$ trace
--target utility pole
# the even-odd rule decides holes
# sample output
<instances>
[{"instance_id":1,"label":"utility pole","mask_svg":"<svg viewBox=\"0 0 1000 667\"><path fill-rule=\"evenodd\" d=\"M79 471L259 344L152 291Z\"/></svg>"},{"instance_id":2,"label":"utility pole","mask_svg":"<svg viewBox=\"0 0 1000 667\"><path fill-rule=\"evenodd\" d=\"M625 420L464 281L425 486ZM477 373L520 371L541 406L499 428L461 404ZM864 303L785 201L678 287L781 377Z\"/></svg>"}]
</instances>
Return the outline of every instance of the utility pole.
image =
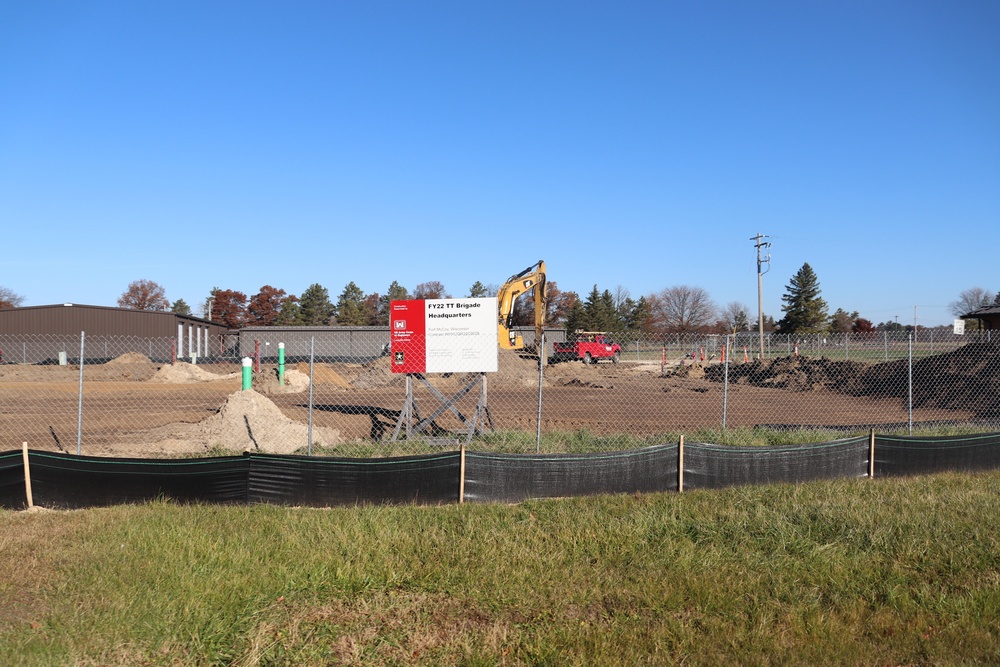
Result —
<instances>
[{"instance_id":1,"label":"utility pole","mask_svg":"<svg viewBox=\"0 0 1000 667\"><path fill-rule=\"evenodd\" d=\"M763 274L769 270L770 254L768 253L762 257L762 249L769 249L772 243L762 240L768 237L759 233L756 236L749 239L756 242L757 258L758 300L758 322L759 344L759 359L763 360L764 356L764 335L763 312L762 280ZM763 264L767 264L767 270L762 270Z\"/></svg>"}]
</instances>

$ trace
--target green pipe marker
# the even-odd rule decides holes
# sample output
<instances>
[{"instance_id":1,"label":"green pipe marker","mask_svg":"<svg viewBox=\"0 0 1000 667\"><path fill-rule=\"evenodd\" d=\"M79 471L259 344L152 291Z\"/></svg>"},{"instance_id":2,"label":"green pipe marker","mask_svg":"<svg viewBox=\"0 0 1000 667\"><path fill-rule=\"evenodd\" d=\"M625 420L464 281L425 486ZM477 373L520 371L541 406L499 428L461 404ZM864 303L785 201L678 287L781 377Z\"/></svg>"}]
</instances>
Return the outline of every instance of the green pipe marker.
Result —
<instances>
[{"instance_id":1,"label":"green pipe marker","mask_svg":"<svg viewBox=\"0 0 1000 667\"><path fill-rule=\"evenodd\" d=\"M285 366L285 351L284 342L278 344L278 374L279 386L284 386Z\"/></svg>"},{"instance_id":2,"label":"green pipe marker","mask_svg":"<svg viewBox=\"0 0 1000 667\"><path fill-rule=\"evenodd\" d=\"M252 360L249 356L242 359L242 390L247 390L251 388L252 382Z\"/></svg>"}]
</instances>

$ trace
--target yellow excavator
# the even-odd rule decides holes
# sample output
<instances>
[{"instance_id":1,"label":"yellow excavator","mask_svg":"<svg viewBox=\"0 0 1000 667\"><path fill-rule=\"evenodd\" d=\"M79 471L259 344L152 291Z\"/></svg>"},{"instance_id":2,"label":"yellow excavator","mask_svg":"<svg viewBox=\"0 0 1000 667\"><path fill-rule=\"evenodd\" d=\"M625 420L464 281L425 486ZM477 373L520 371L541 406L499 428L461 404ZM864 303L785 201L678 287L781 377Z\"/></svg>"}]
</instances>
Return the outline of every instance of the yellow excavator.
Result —
<instances>
[{"instance_id":1,"label":"yellow excavator","mask_svg":"<svg viewBox=\"0 0 1000 667\"><path fill-rule=\"evenodd\" d=\"M512 330L514 305L519 296L532 292L534 303L534 321L536 332L535 344L531 347L537 349L537 344L541 340L546 314L546 269L544 261L540 260L535 264L509 278L497 292L498 307L498 330L499 348L504 349L517 350L525 348L523 338Z\"/></svg>"}]
</instances>

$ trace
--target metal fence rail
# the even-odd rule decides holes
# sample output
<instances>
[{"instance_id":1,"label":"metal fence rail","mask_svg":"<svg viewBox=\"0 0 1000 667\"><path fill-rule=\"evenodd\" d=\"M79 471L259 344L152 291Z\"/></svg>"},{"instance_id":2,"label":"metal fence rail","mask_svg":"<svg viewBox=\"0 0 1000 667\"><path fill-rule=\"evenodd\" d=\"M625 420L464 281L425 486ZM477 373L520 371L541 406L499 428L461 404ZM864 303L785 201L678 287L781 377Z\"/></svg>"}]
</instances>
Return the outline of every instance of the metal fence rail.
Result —
<instances>
[{"instance_id":1,"label":"metal fence rail","mask_svg":"<svg viewBox=\"0 0 1000 667\"><path fill-rule=\"evenodd\" d=\"M687 434L693 439L739 445L760 444L761 433L795 432L799 441L817 441L866 433L871 427L901 433L990 432L1000 426L1000 348L987 331L955 336L935 331L807 336L767 335L759 360L760 340L752 333L718 336L672 334L622 337L619 361L544 363L528 354L498 350L498 371L477 376L459 373L415 377L393 373L390 357L384 353L387 331L351 331L349 341L334 328L311 336L308 347L299 344L279 367L279 340L205 341L200 355L177 358L174 338L31 336L0 335L0 449L15 449L27 441L32 449L103 456L176 457L218 455L241 451L364 457L436 452L462 441L478 450L509 453L622 451L652 445ZM252 387L243 390L242 363L246 357L252 366Z\"/></svg>"}]
</instances>

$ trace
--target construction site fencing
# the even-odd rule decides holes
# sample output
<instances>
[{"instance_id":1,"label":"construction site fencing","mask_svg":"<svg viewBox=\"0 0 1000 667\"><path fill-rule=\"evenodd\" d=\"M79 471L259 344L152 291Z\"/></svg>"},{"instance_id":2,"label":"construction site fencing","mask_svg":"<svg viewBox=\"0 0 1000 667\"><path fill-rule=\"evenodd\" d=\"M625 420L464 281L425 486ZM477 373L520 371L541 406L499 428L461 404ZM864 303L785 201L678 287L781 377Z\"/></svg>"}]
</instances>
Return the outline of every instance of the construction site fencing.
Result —
<instances>
[{"instance_id":1,"label":"construction site fencing","mask_svg":"<svg viewBox=\"0 0 1000 667\"><path fill-rule=\"evenodd\" d=\"M26 442L33 451L120 458L191 458L251 454L368 458L437 454L461 444L480 453L573 455L640 450L684 437L726 447L775 444L775 434L785 433L783 442L825 442L869 433L939 436L996 431L1000 426L1000 349L992 331L955 335L943 330L802 336L744 333L732 335L611 335L621 349L602 360L549 362L551 343L544 343L544 354L499 350L496 373L394 374L388 329L339 331L334 327L299 338L287 358L282 340L222 338L179 346L177 339L109 336L0 335L0 449L18 449Z\"/></svg>"},{"instance_id":2,"label":"construction site fencing","mask_svg":"<svg viewBox=\"0 0 1000 667\"><path fill-rule=\"evenodd\" d=\"M363 504L440 504L468 502L518 502L530 499L625 493L669 492L771 483L797 483L836 478L888 477L947 471L973 472L1000 468L1000 433L932 438L876 435L873 430L868 436L794 446L726 447L715 444L678 442L619 452L584 454L505 454L460 450L408 457L366 458L287 456L265 454L174 460L95 457L27 450L0 452L0 508L17 509L38 505L49 508L79 508L146 502L162 498L181 503L268 504L323 507Z\"/></svg>"}]
</instances>

